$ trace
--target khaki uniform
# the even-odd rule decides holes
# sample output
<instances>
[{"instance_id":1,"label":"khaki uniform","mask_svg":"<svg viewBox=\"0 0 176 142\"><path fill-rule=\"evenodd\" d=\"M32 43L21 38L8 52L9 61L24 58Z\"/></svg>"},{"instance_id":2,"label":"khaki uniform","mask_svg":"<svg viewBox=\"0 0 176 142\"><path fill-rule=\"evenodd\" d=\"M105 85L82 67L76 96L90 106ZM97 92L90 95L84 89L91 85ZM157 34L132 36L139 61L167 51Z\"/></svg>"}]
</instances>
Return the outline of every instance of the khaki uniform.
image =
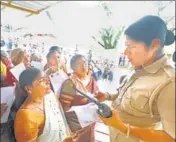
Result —
<instances>
[{"instance_id":1,"label":"khaki uniform","mask_svg":"<svg viewBox=\"0 0 176 142\"><path fill-rule=\"evenodd\" d=\"M143 128L161 129L163 130L175 139L175 69L168 64L166 56L165 56L155 62L132 74L127 81L120 91L119 95L113 103L112 106L117 111L120 118L124 123ZM127 137L126 134L122 134L118 129L110 128L110 134L111 142L140 142L139 139L132 136ZM157 128L157 125L163 127Z\"/></svg>"}]
</instances>

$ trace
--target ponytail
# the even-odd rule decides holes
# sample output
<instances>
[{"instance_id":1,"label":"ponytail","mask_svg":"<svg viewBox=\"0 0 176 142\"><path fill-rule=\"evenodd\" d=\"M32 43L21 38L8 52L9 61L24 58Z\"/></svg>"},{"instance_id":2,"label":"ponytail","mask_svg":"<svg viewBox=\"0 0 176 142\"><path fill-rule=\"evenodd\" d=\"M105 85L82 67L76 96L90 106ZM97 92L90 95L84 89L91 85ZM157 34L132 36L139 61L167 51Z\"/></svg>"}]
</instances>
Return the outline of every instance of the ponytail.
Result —
<instances>
[{"instance_id":1,"label":"ponytail","mask_svg":"<svg viewBox=\"0 0 176 142\"><path fill-rule=\"evenodd\" d=\"M21 88L20 88L19 84L16 89L17 89L16 94L15 100L12 107L13 108L13 112L17 112L23 104L27 98L28 96L27 92Z\"/></svg>"},{"instance_id":2,"label":"ponytail","mask_svg":"<svg viewBox=\"0 0 176 142\"><path fill-rule=\"evenodd\" d=\"M40 70L36 68L29 68L25 70L21 73L21 74L19 78L19 84L17 86L17 91L15 100L13 106L16 112L20 109L21 105L24 103L28 96L28 94L26 90L25 91L25 86L31 86L33 82L37 76L40 72Z\"/></svg>"}]
</instances>

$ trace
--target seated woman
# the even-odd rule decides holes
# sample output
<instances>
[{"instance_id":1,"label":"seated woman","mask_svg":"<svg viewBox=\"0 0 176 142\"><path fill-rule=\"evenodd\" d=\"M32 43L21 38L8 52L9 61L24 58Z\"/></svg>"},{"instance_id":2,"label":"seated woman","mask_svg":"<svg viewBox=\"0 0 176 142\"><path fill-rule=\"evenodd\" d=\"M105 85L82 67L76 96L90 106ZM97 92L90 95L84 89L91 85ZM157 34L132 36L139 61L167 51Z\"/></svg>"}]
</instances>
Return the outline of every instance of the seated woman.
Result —
<instances>
[{"instance_id":1,"label":"seated woman","mask_svg":"<svg viewBox=\"0 0 176 142\"><path fill-rule=\"evenodd\" d=\"M59 70L63 70L66 74L67 72L65 64L61 63L60 58L60 56L57 51L53 50L51 50L47 55L47 63L44 68L44 71L48 70L50 72L55 72Z\"/></svg>"},{"instance_id":2,"label":"seated woman","mask_svg":"<svg viewBox=\"0 0 176 142\"><path fill-rule=\"evenodd\" d=\"M76 55L72 57L71 62L71 68L72 68L74 72L70 77L70 78L74 83L79 90L85 93L87 93L96 94L98 91L95 80L92 76L93 75L88 74L88 63L84 56L82 55ZM63 107L64 111L65 111L69 110L72 106L76 106L88 104L89 103L88 99L83 97L79 95L77 95L74 98L68 94L61 94L60 99L60 101ZM94 124L91 125L86 127L80 130L76 131L75 130L74 133L72 129L73 135L77 135L76 142L94 142ZM66 115L69 113L65 112Z\"/></svg>"},{"instance_id":3,"label":"seated woman","mask_svg":"<svg viewBox=\"0 0 176 142\"><path fill-rule=\"evenodd\" d=\"M43 75L41 71L35 68L29 68L22 72L19 78L19 82L21 89L23 89L25 93L25 94L20 96L19 93L16 98L15 103L16 111L17 111L14 125L15 135L17 142L57 142L71 142L72 140L70 136L69 138L69 131L63 111L61 106L55 96L51 91L48 78L44 76Z\"/></svg>"}]
</instances>

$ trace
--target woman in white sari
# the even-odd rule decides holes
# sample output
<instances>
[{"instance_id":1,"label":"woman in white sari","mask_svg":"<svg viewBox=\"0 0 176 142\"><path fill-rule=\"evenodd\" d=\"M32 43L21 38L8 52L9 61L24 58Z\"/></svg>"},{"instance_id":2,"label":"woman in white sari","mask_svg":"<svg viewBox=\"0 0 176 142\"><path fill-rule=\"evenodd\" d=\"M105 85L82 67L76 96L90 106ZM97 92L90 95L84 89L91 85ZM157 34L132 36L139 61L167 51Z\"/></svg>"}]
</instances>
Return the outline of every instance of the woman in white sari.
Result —
<instances>
[{"instance_id":1,"label":"woman in white sari","mask_svg":"<svg viewBox=\"0 0 176 142\"><path fill-rule=\"evenodd\" d=\"M20 96L17 96L16 101L16 105L17 103L19 109L16 115L14 128L15 130L15 135L17 142L72 142L72 138L70 136L69 130L66 121L62 108L60 104L51 90L48 78L43 76L39 69L34 68L30 68L32 69L27 69L20 74L19 81L20 86L25 92L26 93ZM22 104L22 106L19 105Z\"/></svg>"}]
</instances>

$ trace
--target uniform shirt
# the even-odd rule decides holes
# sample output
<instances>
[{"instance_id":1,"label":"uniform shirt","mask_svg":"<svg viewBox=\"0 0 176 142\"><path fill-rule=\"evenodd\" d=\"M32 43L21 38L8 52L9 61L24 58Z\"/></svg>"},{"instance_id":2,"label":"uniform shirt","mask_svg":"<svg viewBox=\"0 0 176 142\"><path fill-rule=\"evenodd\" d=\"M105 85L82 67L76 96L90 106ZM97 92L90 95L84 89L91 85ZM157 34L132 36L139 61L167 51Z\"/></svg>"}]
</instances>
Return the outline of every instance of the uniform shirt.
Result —
<instances>
[{"instance_id":1,"label":"uniform shirt","mask_svg":"<svg viewBox=\"0 0 176 142\"><path fill-rule=\"evenodd\" d=\"M134 73L132 75L124 86L121 90L119 95L113 103L113 107L117 110L119 116L122 121L131 125L144 128L148 128L157 129L156 126L157 122L162 124L162 129L172 137L175 138L175 70L172 66L168 64L166 56L163 57L151 64L142 68L141 70ZM112 136L115 140L113 141L117 141L117 136ZM115 132L111 135L116 135L117 131Z\"/></svg>"}]
</instances>

